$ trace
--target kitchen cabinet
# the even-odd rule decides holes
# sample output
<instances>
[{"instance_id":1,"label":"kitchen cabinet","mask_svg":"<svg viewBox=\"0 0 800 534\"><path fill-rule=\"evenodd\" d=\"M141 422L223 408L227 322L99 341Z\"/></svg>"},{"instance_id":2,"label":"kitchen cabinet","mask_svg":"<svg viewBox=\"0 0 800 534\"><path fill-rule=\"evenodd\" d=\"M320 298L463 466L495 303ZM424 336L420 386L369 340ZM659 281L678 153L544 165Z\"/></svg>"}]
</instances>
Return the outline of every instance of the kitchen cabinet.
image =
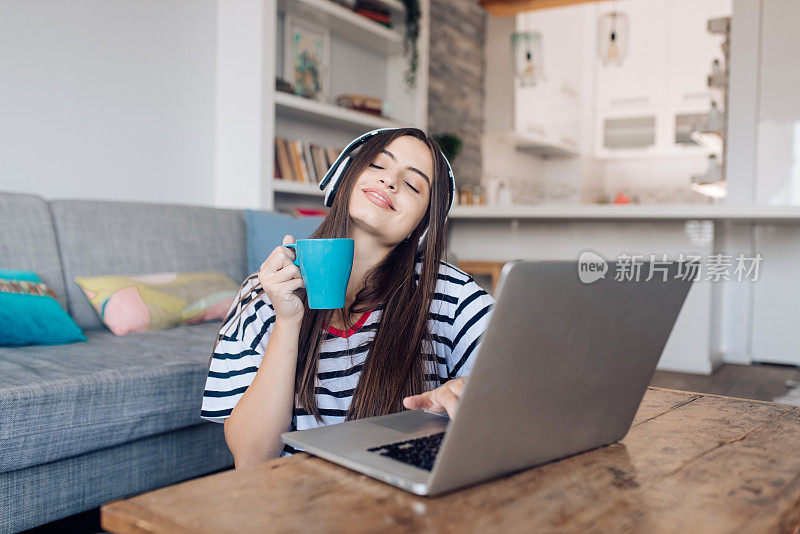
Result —
<instances>
[{"instance_id":1,"label":"kitchen cabinet","mask_svg":"<svg viewBox=\"0 0 800 534\"><path fill-rule=\"evenodd\" d=\"M580 102L575 90L562 81L559 86L555 83L545 82L533 87L524 87L518 88L515 95L517 112L515 119L517 131L523 134L538 138L542 143L577 151L580 122Z\"/></svg>"},{"instance_id":2,"label":"kitchen cabinet","mask_svg":"<svg viewBox=\"0 0 800 534\"><path fill-rule=\"evenodd\" d=\"M609 110L642 107L656 108L666 101L665 79L667 74L664 67L667 63L667 42L668 38L667 25L664 21L668 17L667 0L628 1L626 2L600 2L595 7L596 19L615 10L627 14L628 20L627 53L620 65L614 64L603 65L602 60L596 55L596 102L598 109Z\"/></svg>"},{"instance_id":3,"label":"kitchen cabinet","mask_svg":"<svg viewBox=\"0 0 800 534\"><path fill-rule=\"evenodd\" d=\"M720 58L724 70L724 57L720 45L722 38L707 31L707 19L729 16L731 12L731 0L705 0L701 2L690 0L636 0L622 3L601 2L594 6L597 18L615 9L628 15L628 52L621 65L603 64L599 57L595 59L596 82L595 103L597 111L595 129L595 154L601 158L621 158L651 156L708 155L709 149L692 144L676 144L676 116L708 113L712 97L721 101L721 92L708 88L707 80L714 58ZM629 123L631 127L623 134L618 132ZM626 147L624 140L631 141Z\"/></svg>"},{"instance_id":4,"label":"kitchen cabinet","mask_svg":"<svg viewBox=\"0 0 800 534\"><path fill-rule=\"evenodd\" d=\"M533 86L523 86L515 81L514 88L514 132L537 141L521 148L537 150L534 144L543 145L539 153L553 155L575 155L579 148L581 103L580 92L584 74L586 35L585 29L590 21L582 5L568 8L531 11L517 15L515 25L516 32L532 31L541 33L541 57L537 59L542 71L542 78ZM546 146L553 147L549 151Z\"/></svg>"}]
</instances>

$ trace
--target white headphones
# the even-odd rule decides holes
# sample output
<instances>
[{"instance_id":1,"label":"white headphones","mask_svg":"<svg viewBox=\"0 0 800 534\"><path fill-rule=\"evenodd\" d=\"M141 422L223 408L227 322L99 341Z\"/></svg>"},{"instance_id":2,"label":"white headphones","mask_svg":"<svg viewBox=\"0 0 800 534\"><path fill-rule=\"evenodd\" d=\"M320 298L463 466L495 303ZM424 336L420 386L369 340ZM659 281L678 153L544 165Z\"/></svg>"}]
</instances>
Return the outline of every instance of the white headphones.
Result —
<instances>
[{"instance_id":1,"label":"white headphones","mask_svg":"<svg viewBox=\"0 0 800 534\"><path fill-rule=\"evenodd\" d=\"M402 128L380 128L368 132L358 137L349 143L342 151L321 180L319 184L320 189L324 190L330 182L330 188L327 193L324 200L324 205L330 208L341 177L351 161L350 153L372 136L384 131L400 129ZM455 185L455 180L451 165L442 152L442 155L447 165L449 177L449 198L448 213L454 203Z\"/></svg>"}]
</instances>

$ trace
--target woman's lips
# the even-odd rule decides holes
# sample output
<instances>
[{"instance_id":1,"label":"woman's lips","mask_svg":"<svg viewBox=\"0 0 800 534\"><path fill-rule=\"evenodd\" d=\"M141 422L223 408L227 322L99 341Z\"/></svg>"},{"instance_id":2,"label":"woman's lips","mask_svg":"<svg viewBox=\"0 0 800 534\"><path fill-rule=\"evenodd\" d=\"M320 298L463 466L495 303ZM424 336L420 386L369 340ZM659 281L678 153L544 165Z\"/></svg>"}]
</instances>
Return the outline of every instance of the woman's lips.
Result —
<instances>
[{"instance_id":1,"label":"woman's lips","mask_svg":"<svg viewBox=\"0 0 800 534\"><path fill-rule=\"evenodd\" d=\"M384 196L374 190L370 189L364 189L363 191L370 201L379 206L389 210L394 211L393 207L387 200Z\"/></svg>"}]
</instances>

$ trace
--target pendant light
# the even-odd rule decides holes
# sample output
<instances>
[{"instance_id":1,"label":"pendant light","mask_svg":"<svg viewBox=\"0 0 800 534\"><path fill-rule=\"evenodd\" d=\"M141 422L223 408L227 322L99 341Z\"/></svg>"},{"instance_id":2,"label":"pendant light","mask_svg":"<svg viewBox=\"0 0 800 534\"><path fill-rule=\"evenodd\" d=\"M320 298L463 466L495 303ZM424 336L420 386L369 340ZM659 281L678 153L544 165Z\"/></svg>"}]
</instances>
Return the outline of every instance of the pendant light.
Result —
<instances>
[{"instance_id":1,"label":"pendant light","mask_svg":"<svg viewBox=\"0 0 800 534\"><path fill-rule=\"evenodd\" d=\"M628 43L628 18L627 14L616 10L616 1L612 11L603 15L599 18L598 39L598 52L604 66L611 64L617 65L621 65L627 53Z\"/></svg>"},{"instance_id":2,"label":"pendant light","mask_svg":"<svg viewBox=\"0 0 800 534\"><path fill-rule=\"evenodd\" d=\"M538 82L544 78L543 73L542 37L539 31L522 30L513 33L511 36L511 44L514 61L515 76L520 86L535 86ZM527 17L531 15L526 13L518 16L517 20L523 25L527 26Z\"/></svg>"}]
</instances>

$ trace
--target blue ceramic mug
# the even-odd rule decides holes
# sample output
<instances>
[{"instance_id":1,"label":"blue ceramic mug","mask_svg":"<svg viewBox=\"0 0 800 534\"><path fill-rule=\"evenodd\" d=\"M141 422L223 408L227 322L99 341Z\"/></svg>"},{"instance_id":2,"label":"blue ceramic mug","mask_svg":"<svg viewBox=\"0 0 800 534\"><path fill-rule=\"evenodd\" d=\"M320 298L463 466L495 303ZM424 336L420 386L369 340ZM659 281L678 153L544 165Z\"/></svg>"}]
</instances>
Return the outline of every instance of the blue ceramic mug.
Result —
<instances>
[{"instance_id":1,"label":"blue ceramic mug","mask_svg":"<svg viewBox=\"0 0 800 534\"><path fill-rule=\"evenodd\" d=\"M330 239L301 239L294 243L282 245L295 251L294 264L299 267L305 286L308 299L309 309L337 309L344 308L347 287L352 267L354 252L354 240L347 238L332 238Z\"/></svg>"}]
</instances>

